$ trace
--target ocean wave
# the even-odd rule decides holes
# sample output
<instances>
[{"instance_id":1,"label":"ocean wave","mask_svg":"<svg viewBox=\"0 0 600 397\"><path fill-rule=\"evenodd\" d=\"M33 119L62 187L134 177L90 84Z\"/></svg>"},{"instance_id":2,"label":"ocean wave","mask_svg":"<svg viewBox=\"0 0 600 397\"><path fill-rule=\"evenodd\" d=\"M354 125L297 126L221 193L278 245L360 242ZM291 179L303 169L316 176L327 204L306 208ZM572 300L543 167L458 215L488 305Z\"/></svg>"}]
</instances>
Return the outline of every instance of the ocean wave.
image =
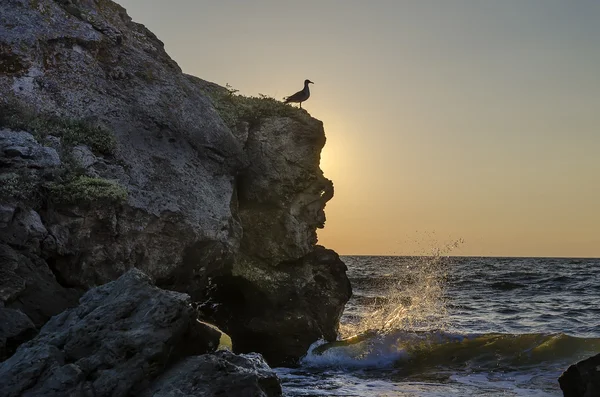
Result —
<instances>
[{"instance_id":1,"label":"ocean wave","mask_svg":"<svg viewBox=\"0 0 600 397\"><path fill-rule=\"evenodd\" d=\"M600 353L600 338L581 338L560 333L552 334L533 333L529 334L505 334L497 333L475 334L464 334L439 331L426 331L418 332L396 331L384 333L372 330L355 336L331 343L319 342L313 345L302 361L303 365L309 367L322 367L405 368L409 371L423 372L430 368L444 368L474 371L511 370L552 362L569 363L590 355Z\"/></svg>"}]
</instances>

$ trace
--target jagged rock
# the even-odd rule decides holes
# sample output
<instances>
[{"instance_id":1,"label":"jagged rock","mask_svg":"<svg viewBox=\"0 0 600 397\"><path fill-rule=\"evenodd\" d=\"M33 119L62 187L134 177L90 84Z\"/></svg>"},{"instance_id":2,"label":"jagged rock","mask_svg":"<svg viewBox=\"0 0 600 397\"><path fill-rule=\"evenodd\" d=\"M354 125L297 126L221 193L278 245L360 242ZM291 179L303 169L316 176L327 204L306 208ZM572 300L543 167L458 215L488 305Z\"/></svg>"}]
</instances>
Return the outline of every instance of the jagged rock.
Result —
<instances>
[{"instance_id":1,"label":"jagged rock","mask_svg":"<svg viewBox=\"0 0 600 397\"><path fill-rule=\"evenodd\" d=\"M3 308L0 302L0 361L2 361L12 354L18 345L34 336L36 332L35 326L25 314L17 310Z\"/></svg>"},{"instance_id":2,"label":"jagged rock","mask_svg":"<svg viewBox=\"0 0 600 397\"><path fill-rule=\"evenodd\" d=\"M323 174L319 167L320 152L325 143L325 137L322 122L309 118L300 121L287 118L268 118L257 128L250 130L244 149L249 159L249 166L242 175L238 184L239 190L239 211L244 233L240 250L242 258L236 262L259 260L266 265L275 265L283 261L297 259L309 253L317 242L316 228L324 226L325 218L323 210L327 201L332 197L332 183Z\"/></svg>"},{"instance_id":3,"label":"jagged rock","mask_svg":"<svg viewBox=\"0 0 600 397\"><path fill-rule=\"evenodd\" d=\"M564 397L595 397L600 396L600 354L570 366L560 377L558 380L563 393Z\"/></svg>"},{"instance_id":4,"label":"jagged rock","mask_svg":"<svg viewBox=\"0 0 600 397\"><path fill-rule=\"evenodd\" d=\"M338 323L344 307L351 294L351 288L345 273L346 268L335 252L314 245L317 241L316 229L325 223L324 206L333 195L333 185L323 174L319 167L319 158L325 139L322 123L315 119L268 118L254 128L250 128L244 148L249 159L249 165L240 178L238 185L238 204L241 223L244 232L240 249L235 258L232 275L214 278L215 293L211 295L216 312L209 307L207 311L224 330L233 337L235 352L260 351L271 365L289 364L299 360L315 340L322 338L332 341L336 339Z\"/></svg>"},{"instance_id":5,"label":"jagged rock","mask_svg":"<svg viewBox=\"0 0 600 397\"><path fill-rule=\"evenodd\" d=\"M215 353L186 358L158 378L141 396L146 397L179 397L224 396L236 397L249 396L272 397L283 395L277 376L268 366L259 354L236 355L227 351L220 351Z\"/></svg>"},{"instance_id":6,"label":"jagged rock","mask_svg":"<svg viewBox=\"0 0 600 397\"><path fill-rule=\"evenodd\" d=\"M89 393L97 397L138 395L169 364L184 356L214 351L218 345L220 333L197 322L187 295L171 291L162 290L152 285L150 278L137 269L133 269L115 281L89 291L81 298L79 306L54 317L44 326L36 338L20 346L15 354L0 365L0 396L65 396L74 393Z\"/></svg>"},{"instance_id":7,"label":"jagged rock","mask_svg":"<svg viewBox=\"0 0 600 397\"><path fill-rule=\"evenodd\" d=\"M246 266L244 274L216 279L211 301L204 309L205 314L212 317L234 340L234 352L245 352L260 351L271 366L292 364L305 354L312 343L322 337L331 342L336 339L339 321L345 304L351 295L351 286L345 275L346 267L337 254L318 245L313 252L298 260L283 263L266 271L264 268Z\"/></svg>"},{"instance_id":8,"label":"jagged rock","mask_svg":"<svg viewBox=\"0 0 600 397\"><path fill-rule=\"evenodd\" d=\"M9 222L4 227L0 227L0 240L12 245L22 247L29 246L32 250L37 251L41 243L47 235L49 233L44 226L38 213L31 209L15 207L12 212L12 216Z\"/></svg>"},{"instance_id":9,"label":"jagged rock","mask_svg":"<svg viewBox=\"0 0 600 397\"><path fill-rule=\"evenodd\" d=\"M37 256L27 252L18 252L7 245L0 243L0 300L7 308L19 310L25 314L37 327L41 327L50 317L60 313L67 308L75 306L80 295L77 290L62 287L58 282L45 261Z\"/></svg>"},{"instance_id":10,"label":"jagged rock","mask_svg":"<svg viewBox=\"0 0 600 397\"><path fill-rule=\"evenodd\" d=\"M61 163L59 156L56 150L52 148L40 145L30 133L19 131L12 131L5 129L0 129L0 163L5 167L11 166L12 167L43 168L58 167Z\"/></svg>"}]
</instances>

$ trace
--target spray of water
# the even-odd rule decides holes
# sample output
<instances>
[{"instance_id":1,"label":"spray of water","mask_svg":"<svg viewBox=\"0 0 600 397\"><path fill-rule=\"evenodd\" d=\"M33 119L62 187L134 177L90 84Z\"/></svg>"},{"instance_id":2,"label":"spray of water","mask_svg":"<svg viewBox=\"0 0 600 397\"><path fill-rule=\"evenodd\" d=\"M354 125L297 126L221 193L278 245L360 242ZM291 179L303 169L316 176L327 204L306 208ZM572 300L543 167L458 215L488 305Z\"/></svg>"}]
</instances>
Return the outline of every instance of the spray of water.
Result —
<instances>
[{"instance_id":1,"label":"spray of water","mask_svg":"<svg viewBox=\"0 0 600 397\"><path fill-rule=\"evenodd\" d=\"M409 261L398 261L398 265L392 268L392 272L377 286L381 293L387 299L374 301L359 322L351 323L342 323L340 329L341 337L347 337L369 331L376 330L379 334L383 334L399 330L408 331L419 331L444 330L449 325L446 306L445 293L446 279L452 259L447 255L454 249L460 246L464 241L458 240L434 250L428 255L414 257Z\"/></svg>"}]
</instances>

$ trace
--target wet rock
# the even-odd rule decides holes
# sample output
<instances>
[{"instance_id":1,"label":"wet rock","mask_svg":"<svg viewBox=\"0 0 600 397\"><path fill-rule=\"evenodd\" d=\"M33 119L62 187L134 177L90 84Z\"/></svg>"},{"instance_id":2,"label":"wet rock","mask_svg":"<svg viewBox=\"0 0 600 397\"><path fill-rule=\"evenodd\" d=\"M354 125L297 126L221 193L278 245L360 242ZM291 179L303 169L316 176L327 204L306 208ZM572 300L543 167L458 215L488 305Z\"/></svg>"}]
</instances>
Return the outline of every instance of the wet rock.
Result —
<instances>
[{"instance_id":1,"label":"wet rock","mask_svg":"<svg viewBox=\"0 0 600 397\"><path fill-rule=\"evenodd\" d=\"M278 267L271 268L267 274L264 269L246 266L247 273L216 279L211 301L204 308L205 314L212 317L233 339L235 352L260 351L270 365L275 366L293 364L305 354L312 343L321 338L334 342L337 336L337 329L344 306L351 295L351 286L345 275L346 267L337 254L318 245L313 252L298 260L281 263Z\"/></svg>"},{"instance_id":2,"label":"wet rock","mask_svg":"<svg viewBox=\"0 0 600 397\"><path fill-rule=\"evenodd\" d=\"M272 371L259 354L236 355L228 351L220 351L215 353L186 358L158 378L141 396L146 397L185 397L208 396L256 396L273 397L283 395L277 375Z\"/></svg>"},{"instance_id":3,"label":"wet rock","mask_svg":"<svg viewBox=\"0 0 600 397\"><path fill-rule=\"evenodd\" d=\"M600 354L570 366L560 377L558 380L563 393L564 397L593 397L600 396Z\"/></svg>"},{"instance_id":4,"label":"wet rock","mask_svg":"<svg viewBox=\"0 0 600 397\"><path fill-rule=\"evenodd\" d=\"M137 269L128 272L117 280L89 291L81 298L79 306L54 317L44 326L36 338L20 346L15 354L0 365L0 396L61 396L91 393L97 397L138 395L160 373L171 363L184 356L209 352L217 348L220 332L203 328L203 334L198 333L197 323L187 295L175 292L162 290L152 285L150 278Z\"/></svg>"}]
</instances>

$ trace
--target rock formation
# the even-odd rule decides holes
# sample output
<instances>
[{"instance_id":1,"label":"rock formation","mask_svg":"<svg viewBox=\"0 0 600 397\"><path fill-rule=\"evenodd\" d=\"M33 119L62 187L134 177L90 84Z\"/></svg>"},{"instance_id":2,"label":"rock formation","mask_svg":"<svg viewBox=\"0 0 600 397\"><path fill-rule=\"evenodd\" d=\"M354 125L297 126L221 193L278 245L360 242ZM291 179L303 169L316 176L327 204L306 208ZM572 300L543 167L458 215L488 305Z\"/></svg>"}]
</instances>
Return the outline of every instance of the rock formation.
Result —
<instances>
[{"instance_id":1,"label":"rock formation","mask_svg":"<svg viewBox=\"0 0 600 397\"><path fill-rule=\"evenodd\" d=\"M563 392L564 397L589 397L600 396L600 354L570 366L561 376L558 381Z\"/></svg>"},{"instance_id":2,"label":"rock formation","mask_svg":"<svg viewBox=\"0 0 600 397\"><path fill-rule=\"evenodd\" d=\"M8 355L51 317L74 305L85 290L113 281L133 267L149 275L158 287L188 293L203 314L231 335L235 352L262 352L271 365L296 361L318 337L334 339L339 318L351 292L343 263L335 253L316 245L316 228L324 226L324 205L333 196L333 186L319 168L320 152L326 140L322 124L304 112L268 98L244 98L214 84L183 74L177 64L165 53L162 42L142 25L133 22L123 8L109 0L7 0L0 2L0 273L0 317L9 319L0 329L0 354Z\"/></svg>"},{"instance_id":3,"label":"rock formation","mask_svg":"<svg viewBox=\"0 0 600 397\"><path fill-rule=\"evenodd\" d=\"M211 354L207 354L187 358L172 368L154 382L148 390L141 394L142 397L185 397L208 396L258 396L265 397L282 395L280 383L275 373L269 368L260 355L253 353L245 355L237 355L225 350Z\"/></svg>"},{"instance_id":4,"label":"rock formation","mask_svg":"<svg viewBox=\"0 0 600 397\"><path fill-rule=\"evenodd\" d=\"M215 351L219 344L221 333L198 322L188 295L162 290L152 285L150 278L134 268L115 281L90 290L81 298L80 305L52 318L42 329L37 337L21 346L12 357L0 364L0 395L8 397L27 396L43 396L92 395L97 397L141 395L184 395L182 389L190 395L218 395L214 394L201 394L197 388L204 390L246 390L254 392L245 395L260 395L277 396L281 391L277 378L260 356L238 357L230 353L207 354ZM157 380L153 381L170 366L174 366ZM212 378L210 386L202 384ZM226 393L222 395L244 395Z\"/></svg>"}]
</instances>

